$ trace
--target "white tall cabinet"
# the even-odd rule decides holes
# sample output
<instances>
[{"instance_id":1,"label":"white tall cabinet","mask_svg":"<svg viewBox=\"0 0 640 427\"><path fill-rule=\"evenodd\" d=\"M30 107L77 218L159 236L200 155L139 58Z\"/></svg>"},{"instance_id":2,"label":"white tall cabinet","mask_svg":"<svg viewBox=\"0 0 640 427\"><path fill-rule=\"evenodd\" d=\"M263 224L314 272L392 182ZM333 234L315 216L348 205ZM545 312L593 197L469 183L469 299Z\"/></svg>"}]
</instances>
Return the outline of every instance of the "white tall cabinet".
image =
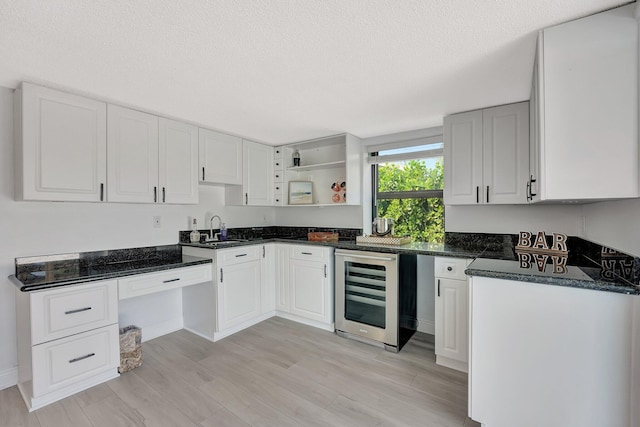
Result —
<instances>
[{"instance_id":1,"label":"white tall cabinet","mask_svg":"<svg viewBox=\"0 0 640 427\"><path fill-rule=\"evenodd\" d=\"M14 93L15 147L15 200L75 201L96 202L105 201L106 167L106 147L107 107L106 103L24 82Z\"/></svg>"},{"instance_id":2,"label":"white tall cabinet","mask_svg":"<svg viewBox=\"0 0 640 427\"><path fill-rule=\"evenodd\" d=\"M539 33L531 94L531 131L530 201L582 201L639 197L638 148L638 54L638 20L634 17L635 3L545 29Z\"/></svg>"},{"instance_id":3,"label":"white tall cabinet","mask_svg":"<svg viewBox=\"0 0 640 427\"><path fill-rule=\"evenodd\" d=\"M529 168L529 114L528 101L446 116L444 120L444 171L445 175L444 198L445 204L526 204L526 186Z\"/></svg>"},{"instance_id":4,"label":"white tall cabinet","mask_svg":"<svg viewBox=\"0 0 640 427\"><path fill-rule=\"evenodd\" d=\"M440 257L436 257L434 262L436 283L435 290L435 345L436 363L453 369L468 372L468 292L467 277L463 271L472 260Z\"/></svg>"}]
</instances>

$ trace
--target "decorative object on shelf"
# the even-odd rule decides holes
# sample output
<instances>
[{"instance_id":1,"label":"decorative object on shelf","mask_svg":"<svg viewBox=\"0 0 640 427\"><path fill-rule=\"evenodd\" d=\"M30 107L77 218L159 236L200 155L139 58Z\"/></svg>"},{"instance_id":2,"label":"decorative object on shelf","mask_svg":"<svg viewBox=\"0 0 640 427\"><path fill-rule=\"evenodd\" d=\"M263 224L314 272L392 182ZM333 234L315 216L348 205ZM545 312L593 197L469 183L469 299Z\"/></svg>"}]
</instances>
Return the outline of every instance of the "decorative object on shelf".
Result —
<instances>
[{"instance_id":1,"label":"decorative object on shelf","mask_svg":"<svg viewBox=\"0 0 640 427\"><path fill-rule=\"evenodd\" d=\"M378 245L399 246L410 243L412 239L410 236L393 236L389 235L384 237L378 236L356 236L356 244L374 244Z\"/></svg>"},{"instance_id":2,"label":"decorative object on shelf","mask_svg":"<svg viewBox=\"0 0 640 427\"><path fill-rule=\"evenodd\" d=\"M312 181L289 181L289 205L296 205L313 204L313 198Z\"/></svg>"},{"instance_id":3,"label":"decorative object on shelf","mask_svg":"<svg viewBox=\"0 0 640 427\"><path fill-rule=\"evenodd\" d=\"M336 182L331 183L331 190L334 192L332 196L332 202L337 203L346 202L346 183L343 178L339 178Z\"/></svg>"},{"instance_id":4,"label":"decorative object on shelf","mask_svg":"<svg viewBox=\"0 0 640 427\"><path fill-rule=\"evenodd\" d=\"M566 265L568 258L567 235L560 233L552 233L552 244L549 246L547 242L547 236L544 231L538 231L533 239L533 233L522 230L519 234L519 239L515 251L518 257L520 267L528 269L535 263L539 272L544 272L549 259L551 259L554 274L567 274L567 269Z\"/></svg>"},{"instance_id":5,"label":"decorative object on shelf","mask_svg":"<svg viewBox=\"0 0 640 427\"><path fill-rule=\"evenodd\" d=\"M299 149L295 149L292 155L293 161L293 166L295 167L299 167L300 165L300 154L298 150Z\"/></svg>"}]
</instances>

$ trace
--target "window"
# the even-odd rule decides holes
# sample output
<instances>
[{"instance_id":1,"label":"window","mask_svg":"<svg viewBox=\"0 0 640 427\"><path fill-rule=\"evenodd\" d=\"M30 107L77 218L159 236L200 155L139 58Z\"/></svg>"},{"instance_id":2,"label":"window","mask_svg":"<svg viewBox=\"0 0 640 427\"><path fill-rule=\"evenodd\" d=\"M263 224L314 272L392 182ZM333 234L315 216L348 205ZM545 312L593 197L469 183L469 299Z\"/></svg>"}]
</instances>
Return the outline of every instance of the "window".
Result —
<instances>
[{"instance_id":1,"label":"window","mask_svg":"<svg viewBox=\"0 0 640 427\"><path fill-rule=\"evenodd\" d=\"M443 170L443 149L442 134L415 140L370 147L369 159L372 171L372 217L385 217L394 219L394 235L410 235L414 241L444 242L444 215L443 192L444 179Z\"/></svg>"}]
</instances>

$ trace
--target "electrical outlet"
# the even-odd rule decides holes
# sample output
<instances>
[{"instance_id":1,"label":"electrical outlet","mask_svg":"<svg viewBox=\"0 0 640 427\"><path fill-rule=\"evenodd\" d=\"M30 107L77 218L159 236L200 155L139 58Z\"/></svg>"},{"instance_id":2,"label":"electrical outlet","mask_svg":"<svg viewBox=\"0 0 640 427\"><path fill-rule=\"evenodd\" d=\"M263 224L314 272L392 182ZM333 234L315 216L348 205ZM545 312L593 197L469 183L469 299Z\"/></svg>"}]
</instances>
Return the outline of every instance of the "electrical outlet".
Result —
<instances>
[{"instance_id":1,"label":"electrical outlet","mask_svg":"<svg viewBox=\"0 0 640 427\"><path fill-rule=\"evenodd\" d=\"M161 228L161 217L159 216L153 216L153 228Z\"/></svg>"}]
</instances>

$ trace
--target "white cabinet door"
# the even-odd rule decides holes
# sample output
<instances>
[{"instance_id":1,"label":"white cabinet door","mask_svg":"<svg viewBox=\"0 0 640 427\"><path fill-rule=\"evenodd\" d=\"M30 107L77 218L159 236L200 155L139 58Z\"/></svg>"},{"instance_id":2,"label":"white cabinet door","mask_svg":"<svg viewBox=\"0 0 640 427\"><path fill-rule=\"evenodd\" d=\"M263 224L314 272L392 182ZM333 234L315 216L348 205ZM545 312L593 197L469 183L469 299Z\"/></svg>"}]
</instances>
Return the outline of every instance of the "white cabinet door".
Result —
<instances>
[{"instance_id":1,"label":"white cabinet door","mask_svg":"<svg viewBox=\"0 0 640 427\"><path fill-rule=\"evenodd\" d=\"M260 292L260 273L261 267L259 259L249 262L236 264L224 267L219 267L218 275L218 332L223 331L231 327L252 319L260 315L261 311Z\"/></svg>"},{"instance_id":2,"label":"white cabinet door","mask_svg":"<svg viewBox=\"0 0 640 427\"><path fill-rule=\"evenodd\" d=\"M290 245L284 244L275 244L275 275L276 297L276 310L284 312L290 312L289 272Z\"/></svg>"},{"instance_id":3,"label":"white cabinet door","mask_svg":"<svg viewBox=\"0 0 640 427\"><path fill-rule=\"evenodd\" d=\"M243 149L242 139L238 137L200 128L199 133L199 177L203 183L224 184L242 185L243 173L242 163Z\"/></svg>"},{"instance_id":4,"label":"white cabinet door","mask_svg":"<svg viewBox=\"0 0 640 427\"><path fill-rule=\"evenodd\" d=\"M435 350L437 363L467 372L468 352L468 286L466 281L443 278L436 278L435 329ZM441 357L446 359L437 360Z\"/></svg>"},{"instance_id":5,"label":"white cabinet door","mask_svg":"<svg viewBox=\"0 0 640 427\"><path fill-rule=\"evenodd\" d=\"M198 127L177 121L160 117L159 122L159 198L161 203L184 204L197 204L199 199L198 184Z\"/></svg>"},{"instance_id":6,"label":"white cabinet door","mask_svg":"<svg viewBox=\"0 0 640 427\"><path fill-rule=\"evenodd\" d=\"M16 90L14 98L15 105L16 163L16 200L83 201L97 202L105 200L106 166L106 103L26 83Z\"/></svg>"},{"instance_id":7,"label":"white cabinet door","mask_svg":"<svg viewBox=\"0 0 640 427\"><path fill-rule=\"evenodd\" d=\"M243 173L244 205L250 205L267 206L273 204L273 147L257 143L251 141L243 140L243 156L244 160L243 169Z\"/></svg>"},{"instance_id":8,"label":"white cabinet door","mask_svg":"<svg viewBox=\"0 0 640 427\"><path fill-rule=\"evenodd\" d=\"M529 170L529 108L528 101L514 104L499 106L483 110L483 180L485 203L496 204L520 204L526 202L526 193Z\"/></svg>"},{"instance_id":9,"label":"white cabinet door","mask_svg":"<svg viewBox=\"0 0 640 427\"><path fill-rule=\"evenodd\" d=\"M526 193L529 174L529 122L528 101L451 115L444 118L444 150L445 172L444 199L446 205L491 204L523 204L527 202Z\"/></svg>"},{"instance_id":10,"label":"white cabinet door","mask_svg":"<svg viewBox=\"0 0 640 427\"><path fill-rule=\"evenodd\" d=\"M451 115L444 118L444 180L444 200L446 204L470 204L483 203L484 199L483 192L481 191L483 175L483 162L482 158L483 142L483 116L481 110Z\"/></svg>"},{"instance_id":11,"label":"white cabinet door","mask_svg":"<svg viewBox=\"0 0 640 427\"><path fill-rule=\"evenodd\" d=\"M329 289L328 266L326 262L309 261L291 258L290 261L290 312L305 318L325 323L331 323L331 301Z\"/></svg>"},{"instance_id":12,"label":"white cabinet door","mask_svg":"<svg viewBox=\"0 0 640 427\"><path fill-rule=\"evenodd\" d=\"M638 187L638 20L633 16L636 6L632 4L545 29L539 38L539 92L541 105L540 136L542 146L540 188L542 200L590 200L637 197L640 193Z\"/></svg>"},{"instance_id":13,"label":"white cabinet door","mask_svg":"<svg viewBox=\"0 0 640 427\"><path fill-rule=\"evenodd\" d=\"M276 311L276 282L275 278L276 272L276 261L275 244L265 244L261 246L261 289L261 314Z\"/></svg>"},{"instance_id":14,"label":"white cabinet door","mask_svg":"<svg viewBox=\"0 0 640 427\"><path fill-rule=\"evenodd\" d=\"M107 140L108 172L107 199L112 202L156 203L159 199L158 186L158 117L150 114L114 105L108 104L108 136Z\"/></svg>"}]
</instances>

